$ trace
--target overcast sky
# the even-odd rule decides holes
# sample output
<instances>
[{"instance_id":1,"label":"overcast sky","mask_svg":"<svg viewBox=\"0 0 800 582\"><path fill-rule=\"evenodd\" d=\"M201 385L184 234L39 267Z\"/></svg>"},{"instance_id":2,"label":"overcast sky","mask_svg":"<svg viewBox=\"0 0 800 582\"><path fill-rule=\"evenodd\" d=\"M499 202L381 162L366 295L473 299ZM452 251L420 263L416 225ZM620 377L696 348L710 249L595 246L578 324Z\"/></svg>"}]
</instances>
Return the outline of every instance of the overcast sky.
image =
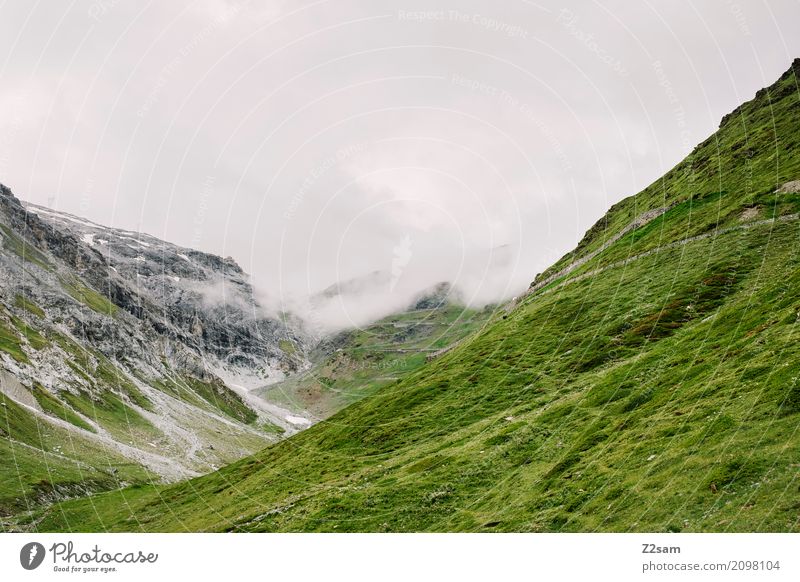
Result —
<instances>
[{"instance_id":1,"label":"overcast sky","mask_svg":"<svg viewBox=\"0 0 800 582\"><path fill-rule=\"evenodd\" d=\"M454 281L473 304L511 296L527 286L533 276L571 248L610 205L650 184L717 128L721 116L777 78L800 53L800 2L750 0L557 2L516 0L388 1L375 0L265 1L10 0L0 3L0 179L22 199L237 259L270 303L293 302L337 282L365 277L365 295L345 306L344 318L357 323L406 303L417 290L440 281Z\"/></svg>"}]
</instances>

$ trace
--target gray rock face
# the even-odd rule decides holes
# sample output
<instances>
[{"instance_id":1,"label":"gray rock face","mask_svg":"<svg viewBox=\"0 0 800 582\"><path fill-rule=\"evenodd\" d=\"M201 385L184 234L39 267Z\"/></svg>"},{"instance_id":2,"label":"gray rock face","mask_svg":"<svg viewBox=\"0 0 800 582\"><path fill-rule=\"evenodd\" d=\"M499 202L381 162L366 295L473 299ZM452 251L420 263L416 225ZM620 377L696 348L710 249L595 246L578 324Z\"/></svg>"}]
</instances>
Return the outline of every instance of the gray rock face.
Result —
<instances>
[{"instance_id":1,"label":"gray rock face","mask_svg":"<svg viewBox=\"0 0 800 582\"><path fill-rule=\"evenodd\" d=\"M210 354L225 362L244 368L257 369L267 364L274 369L285 371L293 369L297 363L277 347L281 339L298 341L293 332L276 320L264 317L253 297L252 289L243 271L233 260L175 246L146 235L103 228L70 216L28 205L29 216L34 212L49 227L55 241L50 248L53 254L81 257L72 264L86 280L108 295L112 302L160 335L183 344L200 354ZM83 243L74 249L77 238Z\"/></svg>"},{"instance_id":2,"label":"gray rock face","mask_svg":"<svg viewBox=\"0 0 800 582\"><path fill-rule=\"evenodd\" d=\"M461 299L458 292L447 282L441 282L419 293L412 302L410 309L415 310L423 310L438 309L452 302L459 303Z\"/></svg>"},{"instance_id":3,"label":"gray rock face","mask_svg":"<svg viewBox=\"0 0 800 582\"><path fill-rule=\"evenodd\" d=\"M31 390L39 385L101 432L115 433L79 408L74 398L98 399L108 391L119 393L124 404L148 417L151 424L168 423L160 430L166 434L173 428L194 433L209 432L181 420L180 406L192 409L184 417L196 419L199 410L229 428L234 425L253 437L260 423L274 424L271 434L297 430L296 416L251 394L251 390L274 382L306 364L304 336L291 327L265 314L255 299L247 276L234 261L168 243L148 235L107 228L68 214L21 202L4 186L0 185L0 331L5 339L0 344L0 366ZM109 370L131 388L127 393L114 389ZM188 463L199 470L207 467L199 460ZM207 434L204 441L220 450ZM141 402L132 394L134 390L144 395ZM168 418L162 412L179 410Z\"/></svg>"}]
</instances>

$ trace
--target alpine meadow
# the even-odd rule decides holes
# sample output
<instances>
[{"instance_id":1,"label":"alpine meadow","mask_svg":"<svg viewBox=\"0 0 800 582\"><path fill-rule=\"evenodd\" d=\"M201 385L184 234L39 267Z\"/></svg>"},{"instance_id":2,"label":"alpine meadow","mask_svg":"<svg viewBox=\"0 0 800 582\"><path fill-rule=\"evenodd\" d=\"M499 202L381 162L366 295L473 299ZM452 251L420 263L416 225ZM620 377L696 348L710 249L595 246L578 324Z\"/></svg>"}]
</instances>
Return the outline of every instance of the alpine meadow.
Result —
<instances>
[{"instance_id":1,"label":"alpine meadow","mask_svg":"<svg viewBox=\"0 0 800 582\"><path fill-rule=\"evenodd\" d=\"M317 343L267 317L250 318L249 290L241 268L230 260L176 247L168 264L148 252L168 244L151 238L113 243L126 235L18 202L7 188L2 191L2 267L29 287L3 283L0 344L6 366L0 420L2 467L0 514L4 529L27 532L798 532L800 526L800 58L780 78L723 118L717 131L648 188L613 205L571 252L533 279L526 293L483 309L464 309L445 287L371 326ZM197 285L223 279L243 293L233 317L205 308ZM135 270L152 263L154 282L142 292ZM110 246L119 259L115 273L95 247ZM177 298L189 309L158 310ZM54 389L36 374L45 372L64 388Z\"/></svg>"}]
</instances>

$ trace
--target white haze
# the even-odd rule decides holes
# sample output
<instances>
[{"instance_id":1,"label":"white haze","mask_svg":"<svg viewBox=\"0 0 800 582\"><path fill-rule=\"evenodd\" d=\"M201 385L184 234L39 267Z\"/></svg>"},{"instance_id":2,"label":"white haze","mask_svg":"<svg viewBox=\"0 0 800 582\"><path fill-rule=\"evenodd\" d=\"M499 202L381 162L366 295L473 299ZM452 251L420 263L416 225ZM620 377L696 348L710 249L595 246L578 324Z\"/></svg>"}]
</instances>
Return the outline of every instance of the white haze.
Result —
<instances>
[{"instance_id":1,"label":"white haze","mask_svg":"<svg viewBox=\"0 0 800 582\"><path fill-rule=\"evenodd\" d=\"M777 78L800 53L799 2L552 2L465 0L415 2L378 0L293 2L83 0L63 3L9 0L0 8L0 179L24 199L85 217L102 224L147 232L176 243L235 258L252 276L261 301L276 311L293 309L321 328L358 325L407 305L420 290L442 281L453 281L469 304L479 305L513 296L577 241L611 204L653 182L715 129L721 116ZM382 276L354 292L323 302L310 298L334 283L367 278L376 271Z\"/></svg>"}]
</instances>

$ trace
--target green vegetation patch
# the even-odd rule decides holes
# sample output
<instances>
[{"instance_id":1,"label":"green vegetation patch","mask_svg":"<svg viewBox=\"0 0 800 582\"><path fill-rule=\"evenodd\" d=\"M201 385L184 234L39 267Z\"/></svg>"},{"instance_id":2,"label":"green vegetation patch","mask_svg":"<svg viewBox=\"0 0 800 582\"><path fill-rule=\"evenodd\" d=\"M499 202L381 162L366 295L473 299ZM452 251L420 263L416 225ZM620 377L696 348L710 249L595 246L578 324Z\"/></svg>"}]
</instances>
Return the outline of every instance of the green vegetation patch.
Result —
<instances>
[{"instance_id":1,"label":"green vegetation patch","mask_svg":"<svg viewBox=\"0 0 800 582\"><path fill-rule=\"evenodd\" d=\"M46 270L50 270L51 267L46 257L34 247L26 242L4 225L0 224L1 237L3 248L8 249L25 262L33 263Z\"/></svg>"},{"instance_id":2,"label":"green vegetation patch","mask_svg":"<svg viewBox=\"0 0 800 582\"><path fill-rule=\"evenodd\" d=\"M296 348L294 343L288 340L279 340L279 347L285 354L292 355L296 353Z\"/></svg>"},{"instance_id":3,"label":"green vegetation patch","mask_svg":"<svg viewBox=\"0 0 800 582\"><path fill-rule=\"evenodd\" d=\"M117 312L119 308L105 296L87 286L82 282L74 277L69 279L61 279L62 286L71 297L87 306L94 311L103 315L114 316Z\"/></svg>"},{"instance_id":4,"label":"green vegetation patch","mask_svg":"<svg viewBox=\"0 0 800 582\"><path fill-rule=\"evenodd\" d=\"M0 319L0 350L8 354L18 362L23 363L29 363L29 359L23 348L23 343L16 331Z\"/></svg>"},{"instance_id":5,"label":"green vegetation patch","mask_svg":"<svg viewBox=\"0 0 800 582\"><path fill-rule=\"evenodd\" d=\"M91 432L95 432L95 428L86 422L68 406L54 395L39 385L34 385L31 391L42 409L56 417L66 421L78 427Z\"/></svg>"},{"instance_id":6,"label":"green vegetation patch","mask_svg":"<svg viewBox=\"0 0 800 582\"><path fill-rule=\"evenodd\" d=\"M0 493L0 516L4 517L16 514L25 520L35 508L73 497L82 497L92 493L116 489L124 485L149 480L149 475L142 467L78 435L39 419L0 392Z\"/></svg>"},{"instance_id":7,"label":"green vegetation patch","mask_svg":"<svg viewBox=\"0 0 800 582\"><path fill-rule=\"evenodd\" d=\"M184 380L189 388L210 404L232 418L246 424L254 422L257 418L257 414L249 407L246 404L239 395L234 392L219 380L211 381L204 381L185 375Z\"/></svg>"},{"instance_id":8,"label":"green vegetation patch","mask_svg":"<svg viewBox=\"0 0 800 582\"><path fill-rule=\"evenodd\" d=\"M67 391L59 392L58 397L64 401L73 409L93 420L123 442L144 440L148 441L157 440L161 437L161 433L141 415L129 406L117 395L108 390L102 390L96 393L92 393L79 389L77 394Z\"/></svg>"},{"instance_id":9,"label":"green vegetation patch","mask_svg":"<svg viewBox=\"0 0 800 582\"><path fill-rule=\"evenodd\" d=\"M24 310L41 319L45 319L45 314L44 310L28 298L22 295L18 294L15 298L14 305L18 308Z\"/></svg>"},{"instance_id":10,"label":"green vegetation patch","mask_svg":"<svg viewBox=\"0 0 800 582\"><path fill-rule=\"evenodd\" d=\"M16 317L11 316L11 320L14 325L26 339L31 346L36 350L40 350L50 345L50 343L43 335L33 328L29 326L26 322Z\"/></svg>"}]
</instances>

